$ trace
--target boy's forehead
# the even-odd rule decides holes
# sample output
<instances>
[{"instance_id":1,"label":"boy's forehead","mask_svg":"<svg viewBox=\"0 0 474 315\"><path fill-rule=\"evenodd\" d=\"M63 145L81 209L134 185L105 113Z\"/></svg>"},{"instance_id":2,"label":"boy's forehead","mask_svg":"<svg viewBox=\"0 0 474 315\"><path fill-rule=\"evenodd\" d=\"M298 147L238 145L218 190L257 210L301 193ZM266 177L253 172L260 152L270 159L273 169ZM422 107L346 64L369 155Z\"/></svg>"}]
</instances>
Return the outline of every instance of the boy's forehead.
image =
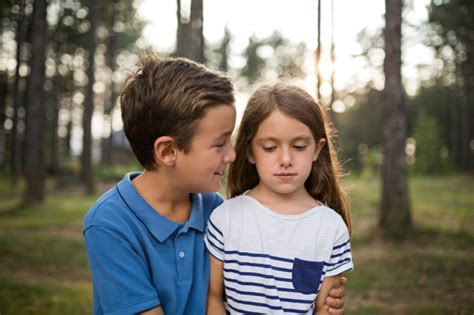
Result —
<instances>
[{"instance_id":1,"label":"boy's forehead","mask_svg":"<svg viewBox=\"0 0 474 315\"><path fill-rule=\"evenodd\" d=\"M232 134L235 125L236 115L236 111L234 105L225 104L214 106L206 110L206 111L203 117L199 120L198 125L196 129L195 134L206 133L210 136L218 137L223 136L227 136Z\"/></svg>"}]
</instances>

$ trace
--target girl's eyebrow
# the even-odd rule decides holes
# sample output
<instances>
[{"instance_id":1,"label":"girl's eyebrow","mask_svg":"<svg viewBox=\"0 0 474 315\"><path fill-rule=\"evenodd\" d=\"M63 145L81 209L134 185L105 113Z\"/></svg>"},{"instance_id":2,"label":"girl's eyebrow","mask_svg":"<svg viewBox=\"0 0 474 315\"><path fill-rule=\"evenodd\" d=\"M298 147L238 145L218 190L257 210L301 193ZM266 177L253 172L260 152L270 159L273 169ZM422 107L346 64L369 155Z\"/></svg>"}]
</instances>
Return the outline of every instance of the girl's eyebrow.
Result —
<instances>
[{"instance_id":1,"label":"girl's eyebrow","mask_svg":"<svg viewBox=\"0 0 474 315\"><path fill-rule=\"evenodd\" d=\"M264 137L256 139L257 142L259 143L269 141L275 142L279 142L282 140L275 137L269 136L268 137ZM291 141L301 141L299 140L306 141L311 141L311 137L309 136L304 135L300 135L291 139Z\"/></svg>"}]
</instances>

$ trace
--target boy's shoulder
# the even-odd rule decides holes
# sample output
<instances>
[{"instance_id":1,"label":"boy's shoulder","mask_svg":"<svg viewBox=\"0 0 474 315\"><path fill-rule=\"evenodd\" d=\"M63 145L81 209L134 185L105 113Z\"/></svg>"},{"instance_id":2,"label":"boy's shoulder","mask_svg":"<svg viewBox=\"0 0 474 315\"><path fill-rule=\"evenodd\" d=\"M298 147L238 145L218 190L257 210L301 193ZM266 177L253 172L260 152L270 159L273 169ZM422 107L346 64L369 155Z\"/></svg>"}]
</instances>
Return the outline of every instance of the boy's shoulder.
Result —
<instances>
[{"instance_id":1,"label":"boy's shoulder","mask_svg":"<svg viewBox=\"0 0 474 315\"><path fill-rule=\"evenodd\" d=\"M85 215L83 224L84 228L91 225L96 224L106 224L109 220L112 215L116 215L119 210L124 207L117 189L116 185L115 185L97 199Z\"/></svg>"},{"instance_id":2,"label":"boy's shoulder","mask_svg":"<svg viewBox=\"0 0 474 315\"><path fill-rule=\"evenodd\" d=\"M223 196L219 193L198 193L201 197L203 201L203 207L206 208L211 208L211 210L213 210L224 202L225 202Z\"/></svg>"},{"instance_id":3,"label":"boy's shoulder","mask_svg":"<svg viewBox=\"0 0 474 315\"><path fill-rule=\"evenodd\" d=\"M217 193L198 193L194 195L198 195L201 200L201 206L204 218L205 223L206 222L215 210L217 208L221 206L222 206L223 202L225 202L223 197L221 194Z\"/></svg>"}]
</instances>

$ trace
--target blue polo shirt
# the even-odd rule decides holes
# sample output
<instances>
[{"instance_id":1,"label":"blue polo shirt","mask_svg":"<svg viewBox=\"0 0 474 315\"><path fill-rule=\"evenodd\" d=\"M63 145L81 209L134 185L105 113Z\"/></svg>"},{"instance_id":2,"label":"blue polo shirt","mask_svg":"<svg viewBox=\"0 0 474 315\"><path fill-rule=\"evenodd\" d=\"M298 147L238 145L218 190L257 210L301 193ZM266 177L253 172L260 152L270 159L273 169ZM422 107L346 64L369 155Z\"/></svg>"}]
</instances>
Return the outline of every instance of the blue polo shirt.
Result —
<instances>
[{"instance_id":1,"label":"blue polo shirt","mask_svg":"<svg viewBox=\"0 0 474 315\"><path fill-rule=\"evenodd\" d=\"M86 214L83 226L83 233L93 280L94 309L93 314L131 314L148 310L160 305L166 314L205 314L209 272L209 262L203 239L206 224L212 210L224 200L218 193L202 194L191 194L192 204L191 215L185 224L176 223L162 216L149 205L138 193L132 184L132 179L140 173L129 173L118 184L103 195Z\"/></svg>"}]
</instances>

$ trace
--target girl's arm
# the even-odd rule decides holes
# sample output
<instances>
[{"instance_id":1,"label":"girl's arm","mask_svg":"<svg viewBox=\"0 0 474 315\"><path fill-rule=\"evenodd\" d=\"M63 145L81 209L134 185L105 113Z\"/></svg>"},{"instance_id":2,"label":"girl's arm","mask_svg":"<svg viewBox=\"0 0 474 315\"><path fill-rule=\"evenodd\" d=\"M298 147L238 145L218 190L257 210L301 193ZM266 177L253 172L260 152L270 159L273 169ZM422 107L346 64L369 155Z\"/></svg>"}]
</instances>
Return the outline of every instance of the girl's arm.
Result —
<instances>
[{"instance_id":1,"label":"girl's arm","mask_svg":"<svg viewBox=\"0 0 474 315\"><path fill-rule=\"evenodd\" d=\"M144 312L139 313L139 315L164 315L163 309L159 306L157 307Z\"/></svg>"},{"instance_id":2,"label":"girl's arm","mask_svg":"<svg viewBox=\"0 0 474 315\"><path fill-rule=\"evenodd\" d=\"M339 287L341 284L341 276L340 274L338 275L327 277L325 277L321 286L321 288L318 295L316 299L316 307L315 307L317 315L322 315L331 314L328 312L329 306L325 304L326 299L328 296L331 289Z\"/></svg>"},{"instance_id":3,"label":"girl's arm","mask_svg":"<svg viewBox=\"0 0 474 315\"><path fill-rule=\"evenodd\" d=\"M224 292L223 269L223 262L217 259L210 254L210 280L207 299L207 315L225 315L224 300Z\"/></svg>"}]
</instances>

